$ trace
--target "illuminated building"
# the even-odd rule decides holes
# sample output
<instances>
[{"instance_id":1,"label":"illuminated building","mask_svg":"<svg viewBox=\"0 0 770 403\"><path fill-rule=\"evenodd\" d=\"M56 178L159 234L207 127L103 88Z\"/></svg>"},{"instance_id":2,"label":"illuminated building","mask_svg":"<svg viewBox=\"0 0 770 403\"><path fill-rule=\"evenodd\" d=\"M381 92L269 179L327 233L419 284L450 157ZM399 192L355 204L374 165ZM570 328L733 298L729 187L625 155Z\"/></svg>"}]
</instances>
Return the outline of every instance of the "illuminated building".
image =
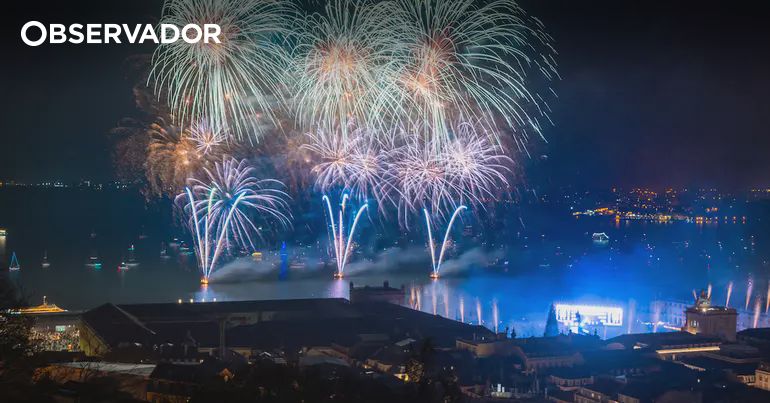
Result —
<instances>
[{"instance_id":1,"label":"illuminated building","mask_svg":"<svg viewBox=\"0 0 770 403\"><path fill-rule=\"evenodd\" d=\"M557 321L571 328L579 328L583 325L595 326L599 325L617 327L623 325L623 309L619 307L592 305L555 304L555 309Z\"/></svg>"},{"instance_id":2,"label":"illuminated building","mask_svg":"<svg viewBox=\"0 0 770 403\"><path fill-rule=\"evenodd\" d=\"M711 305L710 297L703 290L693 306L688 308L685 312L686 318L685 325L682 330L690 333L708 336L715 336L727 341L736 341L737 313L735 309L724 307Z\"/></svg>"},{"instance_id":3,"label":"illuminated building","mask_svg":"<svg viewBox=\"0 0 770 403\"><path fill-rule=\"evenodd\" d=\"M762 362L755 371L755 381L754 386L760 389L770 391L770 363Z\"/></svg>"}]
</instances>

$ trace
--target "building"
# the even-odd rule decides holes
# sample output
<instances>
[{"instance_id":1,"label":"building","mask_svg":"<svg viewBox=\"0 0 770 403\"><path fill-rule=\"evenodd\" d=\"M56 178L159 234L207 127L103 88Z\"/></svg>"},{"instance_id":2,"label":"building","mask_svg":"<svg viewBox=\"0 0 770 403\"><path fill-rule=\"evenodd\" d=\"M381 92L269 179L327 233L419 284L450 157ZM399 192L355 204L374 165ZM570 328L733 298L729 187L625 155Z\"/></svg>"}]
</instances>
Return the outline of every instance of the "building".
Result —
<instances>
[{"instance_id":1,"label":"building","mask_svg":"<svg viewBox=\"0 0 770 403\"><path fill-rule=\"evenodd\" d=\"M264 351L284 351L296 355L313 348L334 348L340 346L339 353L355 351L357 346L364 346L368 349L411 338L417 339L430 337L437 348L454 347L456 338L470 339L475 334L487 338L495 336L490 330L393 304L378 302L364 302L353 304L344 299L298 299L292 300L240 301L193 303L134 304L128 305L105 304L84 313L80 326L80 348L88 355L101 356L130 348L155 356L167 351L183 359L191 354L218 355L229 350L247 358Z\"/></svg>"},{"instance_id":2,"label":"building","mask_svg":"<svg viewBox=\"0 0 770 403\"><path fill-rule=\"evenodd\" d=\"M737 313L735 309L724 307L711 305L710 297L703 291L693 307L689 307L685 312L686 320L683 330L692 334L698 334L708 336L715 336L727 341L732 342L736 340L737 318Z\"/></svg>"},{"instance_id":3,"label":"building","mask_svg":"<svg viewBox=\"0 0 770 403\"><path fill-rule=\"evenodd\" d=\"M746 329L738 332L736 337L738 342L758 348L764 355L770 356L770 328L752 328L750 329Z\"/></svg>"},{"instance_id":4,"label":"building","mask_svg":"<svg viewBox=\"0 0 770 403\"><path fill-rule=\"evenodd\" d=\"M574 403L615 403L619 401L616 400L617 394L623 387L622 383L607 379L599 379L589 385L585 385L578 388L575 393L574 398Z\"/></svg>"},{"instance_id":5,"label":"building","mask_svg":"<svg viewBox=\"0 0 770 403\"><path fill-rule=\"evenodd\" d=\"M399 288L393 288L389 286L389 282L385 281L382 287L365 286L361 287L355 287L353 282L350 282L349 293L351 303L372 302L387 302L392 304L401 305L405 304L405 289L403 285Z\"/></svg>"},{"instance_id":6,"label":"building","mask_svg":"<svg viewBox=\"0 0 770 403\"><path fill-rule=\"evenodd\" d=\"M761 362L758 366L755 371L755 381L754 385L755 387L763 390L770 391L770 362Z\"/></svg>"},{"instance_id":7,"label":"building","mask_svg":"<svg viewBox=\"0 0 770 403\"><path fill-rule=\"evenodd\" d=\"M522 364L522 370L526 373L537 373L550 368L570 367L582 363L581 352L597 350L601 347L601 340L596 336L572 334L551 337L506 339L502 337L490 338L478 338L470 340L460 339L456 340L456 349L469 351L476 357L481 358L495 356L513 356L518 358Z\"/></svg>"},{"instance_id":8,"label":"building","mask_svg":"<svg viewBox=\"0 0 770 403\"><path fill-rule=\"evenodd\" d=\"M557 368L550 371L547 379L548 383L555 385L559 390L566 391L573 391L583 386L592 384L595 381L590 369L584 366L578 367L569 367Z\"/></svg>"}]
</instances>

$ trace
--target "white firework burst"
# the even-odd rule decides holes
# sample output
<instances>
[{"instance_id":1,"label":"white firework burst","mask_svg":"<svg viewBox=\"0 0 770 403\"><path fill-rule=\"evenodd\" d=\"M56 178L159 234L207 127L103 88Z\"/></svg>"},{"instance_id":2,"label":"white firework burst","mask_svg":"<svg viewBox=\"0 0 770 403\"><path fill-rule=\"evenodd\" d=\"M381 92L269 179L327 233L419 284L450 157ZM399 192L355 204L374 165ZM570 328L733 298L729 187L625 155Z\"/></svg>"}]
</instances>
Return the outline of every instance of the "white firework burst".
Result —
<instances>
[{"instance_id":1,"label":"white firework burst","mask_svg":"<svg viewBox=\"0 0 770 403\"><path fill-rule=\"evenodd\" d=\"M293 11L289 2L281 0L165 0L161 23L182 26L190 23L205 24L217 24L221 27L220 43L188 43L182 40L160 45L154 53L149 80L153 85L158 96L164 97L179 126L186 126L199 119L206 118L213 127L229 127L233 135L240 139L248 137L257 141L263 135L265 122L276 122L274 112L280 105L282 90L281 78L288 61L285 49L276 41L276 36L284 34Z\"/></svg>"}]
</instances>

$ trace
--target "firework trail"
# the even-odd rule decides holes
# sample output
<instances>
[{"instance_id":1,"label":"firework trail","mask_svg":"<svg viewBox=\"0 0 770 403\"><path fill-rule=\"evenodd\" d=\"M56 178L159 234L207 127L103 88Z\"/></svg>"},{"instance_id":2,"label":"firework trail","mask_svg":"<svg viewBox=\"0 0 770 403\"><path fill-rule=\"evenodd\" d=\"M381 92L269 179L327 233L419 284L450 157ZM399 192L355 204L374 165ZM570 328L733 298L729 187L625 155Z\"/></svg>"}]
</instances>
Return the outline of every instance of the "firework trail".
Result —
<instances>
[{"instance_id":1,"label":"firework trail","mask_svg":"<svg viewBox=\"0 0 770 403\"><path fill-rule=\"evenodd\" d=\"M442 297L443 301L444 311L444 317L449 318L449 291L447 287L443 287Z\"/></svg>"},{"instance_id":2,"label":"firework trail","mask_svg":"<svg viewBox=\"0 0 770 403\"><path fill-rule=\"evenodd\" d=\"M748 278L746 296L745 305L745 309L749 309L748 308L753 291L753 279L754 278L750 277Z\"/></svg>"},{"instance_id":3,"label":"firework trail","mask_svg":"<svg viewBox=\"0 0 770 403\"><path fill-rule=\"evenodd\" d=\"M343 194L342 199L341 206L338 212L338 225L335 226L335 218L329 197L324 195L322 200L326 204L331 232L331 238L334 254L336 259L337 269L334 275L335 278L342 278L344 273L344 269L350 254L350 245L359 220L361 216L368 206L366 203L360 207L354 217L350 231L346 238L343 219L344 219L346 205L348 198L348 194Z\"/></svg>"},{"instance_id":4,"label":"firework trail","mask_svg":"<svg viewBox=\"0 0 770 403\"><path fill-rule=\"evenodd\" d=\"M770 310L770 279L768 282L768 287L766 297L765 313L768 313L768 310Z\"/></svg>"},{"instance_id":5,"label":"firework trail","mask_svg":"<svg viewBox=\"0 0 770 403\"><path fill-rule=\"evenodd\" d=\"M498 120L503 121L508 128L519 133L516 142L523 146L529 129L542 136L542 119L547 120L548 107L541 95L531 90L530 85L536 77L547 83L557 77L551 38L543 32L541 22L529 17L513 0L495 0L481 4L473 0L444 1L438 0L396 0L400 27L394 31L406 45L407 52L401 59L399 82L404 109L413 121L430 126L441 143L449 139L447 123L456 117L483 121L487 127L496 127Z\"/></svg>"},{"instance_id":6,"label":"firework trail","mask_svg":"<svg viewBox=\"0 0 770 403\"><path fill-rule=\"evenodd\" d=\"M225 158L222 163L215 164L215 171L206 170L210 185L196 179L189 180L194 184L192 188L188 187L176 199L187 199L185 209L190 215L189 224L194 237L195 247L202 276L201 282L207 284L222 253L234 243L244 248L248 247L255 248L251 233L261 234L260 229L251 218L252 211L276 220L285 225L290 225L290 217L288 211L287 195L274 187L281 182L274 180L258 180L252 176L253 168L248 167L245 160L238 162L233 158Z\"/></svg>"},{"instance_id":7,"label":"firework trail","mask_svg":"<svg viewBox=\"0 0 770 403\"><path fill-rule=\"evenodd\" d=\"M482 314L482 309L480 301L477 297L476 300L476 312L478 320L478 325L483 325Z\"/></svg>"},{"instance_id":8,"label":"firework trail","mask_svg":"<svg viewBox=\"0 0 770 403\"><path fill-rule=\"evenodd\" d=\"M464 298L461 296L459 300L459 308L460 322L465 323L465 313Z\"/></svg>"},{"instance_id":9,"label":"firework trail","mask_svg":"<svg viewBox=\"0 0 770 403\"><path fill-rule=\"evenodd\" d=\"M495 298L492 302L493 316L494 326L494 330L495 334L497 334L499 329L499 313L498 302Z\"/></svg>"},{"instance_id":10,"label":"firework trail","mask_svg":"<svg viewBox=\"0 0 770 403\"><path fill-rule=\"evenodd\" d=\"M707 289L707 297L710 301L711 298L712 290L712 285L713 284L709 283Z\"/></svg>"},{"instance_id":11,"label":"firework trail","mask_svg":"<svg viewBox=\"0 0 770 403\"><path fill-rule=\"evenodd\" d=\"M424 212L428 234L428 238L429 242L428 246L430 250L432 266L432 271L430 275L431 279L438 279L441 264L445 254L450 232L456 218L460 212L467 208L464 206L460 206L453 213L446 229L439 253L438 260L436 257L436 248L432 233L430 216L426 208Z\"/></svg>"},{"instance_id":12,"label":"firework trail","mask_svg":"<svg viewBox=\"0 0 770 403\"><path fill-rule=\"evenodd\" d=\"M753 328L757 328L759 320L761 307L761 298L757 297L755 301L754 311L753 318Z\"/></svg>"},{"instance_id":13,"label":"firework trail","mask_svg":"<svg viewBox=\"0 0 770 403\"><path fill-rule=\"evenodd\" d=\"M729 304L731 297L733 287L733 283L732 281L728 283L726 302L725 307L729 307Z\"/></svg>"},{"instance_id":14,"label":"firework trail","mask_svg":"<svg viewBox=\"0 0 770 403\"><path fill-rule=\"evenodd\" d=\"M284 34L294 13L290 2L279 0L165 0L160 23L184 26L192 22L200 24L218 24L221 28L220 43L188 43L181 40L160 45L154 53L148 83L152 84L158 97L165 98L177 123L183 126L205 117L215 127L229 127L237 138L259 139L263 134L265 121L275 123L274 111L280 108L279 102L282 91L282 78L288 63L287 54L276 38Z\"/></svg>"},{"instance_id":15,"label":"firework trail","mask_svg":"<svg viewBox=\"0 0 770 403\"><path fill-rule=\"evenodd\" d=\"M437 315L437 302L438 304L437 297L436 288L434 283L432 288L431 289L432 310L433 315Z\"/></svg>"},{"instance_id":16,"label":"firework trail","mask_svg":"<svg viewBox=\"0 0 770 403\"><path fill-rule=\"evenodd\" d=\"M631 334L632 332L634 321L634 316L636 312L636 301L632 299L629 302L628 316L627 323L627 334Z\"/></svg>"},{"instance_id":17,"label":"firework trail","mask_svg":"<svg viewBox=\"0 0 770 403\"><path fill-rule=\"evenodd\" d=\"M658 327L661 322L660 318L661 316L661 310L662 308L660 303L656 303L654 307L653 314L653 333L657 333L657 331Z\"/></svg>"}]
</instances>

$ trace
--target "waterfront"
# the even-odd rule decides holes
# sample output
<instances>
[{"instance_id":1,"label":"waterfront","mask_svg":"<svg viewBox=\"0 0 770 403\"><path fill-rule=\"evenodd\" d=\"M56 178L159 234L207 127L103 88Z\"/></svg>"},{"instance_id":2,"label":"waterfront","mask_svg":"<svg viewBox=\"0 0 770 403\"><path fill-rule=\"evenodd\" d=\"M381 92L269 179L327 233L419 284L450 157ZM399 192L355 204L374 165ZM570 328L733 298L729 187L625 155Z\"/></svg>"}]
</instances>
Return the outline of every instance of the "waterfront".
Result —
<instances>
[{"instance_id":1,"label":"waterfront","mask_svg":"<svg viewBox=\"0 0 770 403\"><path fill-rule=\"evenodd\" d=\"M621 326L606 329L608 333L650 330L638 321L650 322L650 303L655 300L690 301L692 290L712 286L715 300L725 301L727 284L734 282L733 306L748 305L753 309L756 297L765 298L767 258L760 247L769 236L757 220L702 225L683 222L664 223L642 220L616 222L609 217L575 217L557 210L529 214L528 229L516 229L505 243L476 235L464 237L458 233L458 241L443 267L444 275L437 281L429 280L430 257L418 235L396 247L379 247L372 241L352 258L343 281L332 280L332 269L323 250L324 234L319 232L316 243L305 242L303 248L289 240L283 253L276 248L264 248L262 262L246 257L222 264L208 287L201 287L193 255L181 250L171 242L175 236L185 239L168 218L167 206L146 204L137 192L56 191L33 197L29 191L5 192L0 202L20 213L0 223L9 232L4 241L3 266L7 265L11 252L16 252L23 268L11 275L31 304L41 300L43 296L68 310L88 309L105 302L120 303L307 298L348 296L349 281L359 285L380 285L385 281L396 287L405 286L408 302L424 311L477 324L480 311L483 324L493 327L495 308L498 313L498 328L513 327L520 336L541 335L550 303L620 306L627 313ZM593 244L591 232L606 232L611 239L607 246ZM375 222L362 233L362 240L383 237ZM139 264L125 271L117 268L133 252ZM101 269L85 265L91 254L99 255ZM753 296L745 298L749 277L754 287ZM44 268L40 265L45 251L52 266ZM168 249L168 258L161 258L162 244ZM132 244L136 252L127 251ZM133 216L141 220L121 218Z\"/></svg>"}]
</instances>

